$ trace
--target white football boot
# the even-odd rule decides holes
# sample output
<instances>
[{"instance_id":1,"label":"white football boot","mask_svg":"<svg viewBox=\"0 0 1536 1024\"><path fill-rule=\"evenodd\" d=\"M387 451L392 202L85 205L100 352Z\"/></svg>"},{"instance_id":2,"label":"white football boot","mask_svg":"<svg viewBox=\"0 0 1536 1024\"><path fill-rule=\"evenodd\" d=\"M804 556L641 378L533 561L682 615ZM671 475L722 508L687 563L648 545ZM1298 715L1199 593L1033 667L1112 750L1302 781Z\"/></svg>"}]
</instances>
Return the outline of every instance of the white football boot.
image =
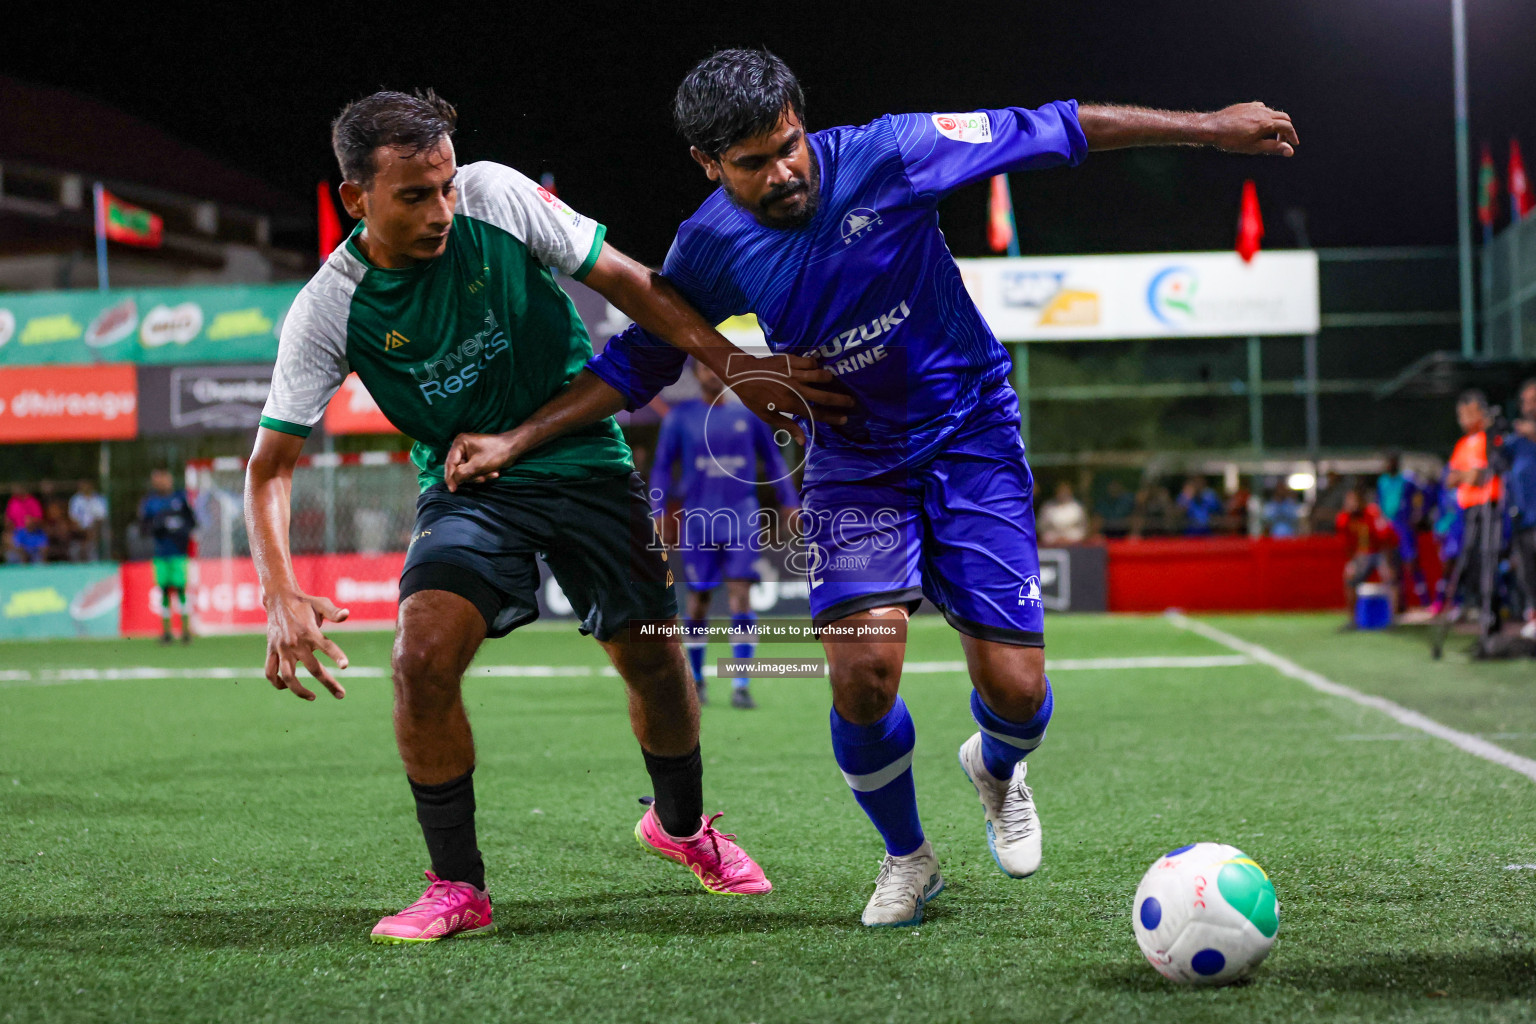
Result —
<instances>
[{"instance_id":1,"label":"white football boot","mask_svg":"<svg viewBox=\"0 0 1536 1024\"><path fill-rule=\"evenodd\" d=\"M1009 780L998 780L988 772L983 761L981 732L977 732L960 746L958 754L960 765L975 788L984 809L988 845L999 868L1010 877L1021 878L1031 875L1039 868L1042 860L1041 828L1030 788L1026 784L1026 761L1018 761Z\"/></svg>"},{"instance_id":2,"label":"white football boot","mask_svg":"<svg viewBox=\"0 0 1536 1024\"><path fill-rule=\"evenodd\" d=\"M862 915L862 924L871 927L913 926L922 922L925 904L940 893L944 886L937 859L929 842L925 840L918 850L901 857L886 855L877 877L875 890Z\"/></svg>"}]
</instances>

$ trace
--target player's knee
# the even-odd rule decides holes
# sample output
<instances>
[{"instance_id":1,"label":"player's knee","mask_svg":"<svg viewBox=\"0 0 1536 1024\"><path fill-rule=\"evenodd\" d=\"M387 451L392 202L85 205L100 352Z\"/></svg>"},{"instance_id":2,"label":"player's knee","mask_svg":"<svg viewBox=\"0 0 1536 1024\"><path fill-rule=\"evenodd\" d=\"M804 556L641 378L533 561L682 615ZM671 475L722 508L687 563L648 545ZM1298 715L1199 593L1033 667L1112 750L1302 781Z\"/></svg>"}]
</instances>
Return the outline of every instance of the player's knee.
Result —
<instances>
[{"instance_id":1,"label":"player's knee","mask_svg":"<svg viewBox=\"0 0 1536 1024\"><path fill-rule=\"evenodd\" d=\"M889 712L897 697L900 674L900 660L873 649L850 654L844 653L835 660L829 675L838 711L851 721L866 724L877 720Z\"/></svg>"},{"instance_id":2,"label":"player's knee","mask_svg":"<svg viewBox=\"0 0 1536 1024\"><path fill-rule=\"evenodd\" d=\"M402 639L395 644L392 660L393 677L397 701L402 708L414 713L428 713L450 705L458 699L460 682L455 668L441 649L430 643L418 640L408 641Z\"/></svg>"},{"instance_id":3,"label":"player's knee","mask_svg":"<svg viewBox=\"0 0 1536 1024\"><path fill-rule=\"evenodd\" d=\"M616 668L628 686L644 696L686 682L687 672L680 645L674 638L666 641L630 642L609 650Z\"/></svg>"}]
</instances>

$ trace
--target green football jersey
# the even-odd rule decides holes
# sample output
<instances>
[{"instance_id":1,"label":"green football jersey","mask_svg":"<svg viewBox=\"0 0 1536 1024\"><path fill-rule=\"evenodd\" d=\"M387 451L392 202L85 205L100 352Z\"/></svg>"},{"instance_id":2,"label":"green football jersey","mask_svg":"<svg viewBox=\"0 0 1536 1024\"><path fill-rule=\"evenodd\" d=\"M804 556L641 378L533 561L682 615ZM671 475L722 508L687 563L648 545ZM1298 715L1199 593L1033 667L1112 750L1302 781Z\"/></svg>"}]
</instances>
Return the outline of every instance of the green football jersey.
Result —
<instances>
[{"instance_id":1,"label":"green football jersey","mask_svg":"<svg viewBox=\"0 0 1536 1024\"><path fill-rule=\"evenodd\" d=\"M356 242L361 225L299 293L283 324L270 393L260 423L270 429L306 437L348 374L354 371L390 422L415 442L412 453L423 489L443 480L444 458L459 433L502 433L517 426L571 381L592 354L591 342L571 300L552 275L556 269L580 281L593 268L606 230L511 168L486 161L459 167L457 208L444 254L401 270L371 265ZM614 420L609 418L534 449L496 481L515 486L519 479L577 479L631 473L632 456Z\"/></svg>"}]
</instances>

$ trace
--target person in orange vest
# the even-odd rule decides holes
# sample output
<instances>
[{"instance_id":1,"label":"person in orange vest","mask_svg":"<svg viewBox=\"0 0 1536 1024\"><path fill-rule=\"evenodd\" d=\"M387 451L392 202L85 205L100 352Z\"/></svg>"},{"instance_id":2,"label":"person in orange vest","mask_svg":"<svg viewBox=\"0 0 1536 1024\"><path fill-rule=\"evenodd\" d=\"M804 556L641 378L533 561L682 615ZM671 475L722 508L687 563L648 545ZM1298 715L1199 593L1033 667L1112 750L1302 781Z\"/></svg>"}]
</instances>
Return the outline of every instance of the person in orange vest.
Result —
<instances>
[{"instance_id":1,"label":"person in orange vest","mask_svg":"<svg viewBox=\"0 0 1536 1024\"><path fill-rule=\"evenodd\" d=\"M1463 510L1465 526L1462 548L1461 579L1480 595L1483 585L1485 548L1496 550L1502 543L1503 519L1500 507L1502 480L1490 471L1488 455L1489 430L1493 427L1493 417L1486 395L1479 390L1469 389L1459 396L1456 408L1457 419L1463 435L1454 448L1448 464L1447 485L1456 488L1457 505ZM1497 582L1495 578L1481 625L1484 637L1497 633L1499 626ZM1496 542L1489 535L1490 531L1500 532Z\"/></svg>"}]
</instances>

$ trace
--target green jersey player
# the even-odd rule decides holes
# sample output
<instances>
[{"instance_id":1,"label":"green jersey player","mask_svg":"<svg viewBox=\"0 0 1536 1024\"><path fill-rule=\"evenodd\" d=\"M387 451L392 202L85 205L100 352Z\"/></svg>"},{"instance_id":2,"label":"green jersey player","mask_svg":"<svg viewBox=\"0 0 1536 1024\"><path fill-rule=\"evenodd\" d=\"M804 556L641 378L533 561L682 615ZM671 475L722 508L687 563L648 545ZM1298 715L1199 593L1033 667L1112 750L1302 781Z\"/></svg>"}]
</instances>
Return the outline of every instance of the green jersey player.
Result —
<instances>
[{"instance_id":1,"label":"green jersey player","mask_svg":"<svg viewBox=\"0 0 1536 1024\"><path fill-rule=\"evenodd\" d=\"M374 928L375 941L412 942L495 931L474 824L474 744L461 696L461 677L484 638L502 636L537 616L538 558L543 558L627 685L631 719L657 798L635 829L646 848L686 866L713 892L754 893L772 888L752 859L704 820L696 696L673 630L631 631L640 622L676 625L672 575L653 544L649 506L622 435L610 417L552 439L557 429L517 431L526 418L572 382L591 353L590 341L554 272L582 280L640 323L738 380L737 392L755 412L849 403L817 386L831 378L811 360L727 360L735 351L660 278L604 243L605 229L510 168L485 161L458 167L451 139L456 112L436 95L381 92L348 105L333 124L333 145L345 179L340 195L359 226L300 292L283 326L271 391L248 470L246 505L251 544L269 618L266 675L275 687L314 700L295 672L300 663L338 699L345 689L315 656L318 649L345 669L345 655L320 627L347 618L347 611L298 587L288 545L290 479L305 438L348 373L355 371L391 422L410 438L423 492L400 586L400 608L392 660L395 734L433 867L424 897ZM513 468L445 486L445 460L459 435L493 437L517 457Z\"/></svg>"}]
</instances>

